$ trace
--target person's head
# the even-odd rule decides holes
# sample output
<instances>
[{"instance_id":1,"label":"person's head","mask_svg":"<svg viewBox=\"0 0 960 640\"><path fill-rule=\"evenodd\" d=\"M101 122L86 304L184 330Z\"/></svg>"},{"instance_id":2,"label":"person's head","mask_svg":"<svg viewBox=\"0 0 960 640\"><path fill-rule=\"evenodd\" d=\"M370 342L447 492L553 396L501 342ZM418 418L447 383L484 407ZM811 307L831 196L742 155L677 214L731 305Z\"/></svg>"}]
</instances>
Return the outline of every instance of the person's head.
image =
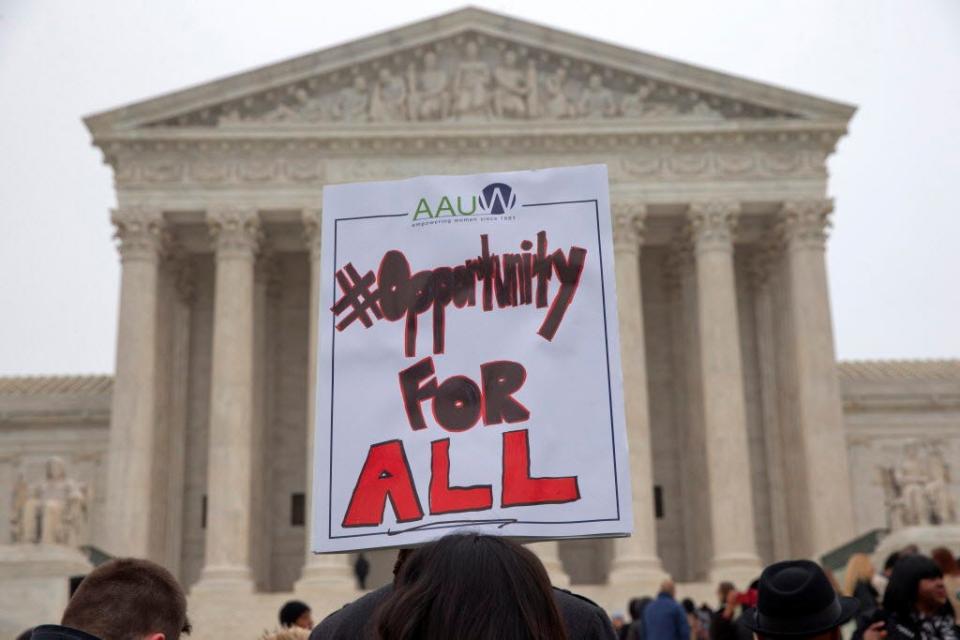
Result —
<instances>
[{"instance_id":1,"label":"person's head","mask_svg":"<svg viewBox=\"0 0 960 640\"><path fill-rule=\"evenodd\" d=\"M625 618L623 614L624 613L616 612L611 616L611 623L615 631L618 631L625 626Z\"/></svg>"},{"instance_id":2,"label":"person's head","mask_svg":"<svg viewBox=\"0 0 960 640\"><path fill-rule=\"evenodd\" d=\"M821 567L807 559L774 563L763 570L759 582L756 608L747 609L743 615L744 623L762 640L837 640L841 637L839 629L858 612L859 604L857 599L838 595Z\"/></svg>"},{"instance_id":3,"label":"person's head","mask_svg":"<svg viewBox=\"0 0 960 640\"><path fill-rule=\"evenodd\" d=\"M684 598L681 603L684 609L687 614L694 614L696 611L696 606L693 600L689 598Z\"/></svg>"},{"instance_id":4,"label":"person's head","mask_svg":"<svg viewBox=\"0 0 960 640\"><path fill-rule=\"evenodd\" d=\"M186 612L186 598L180 585L169 571L148 560L126 558L111 560L98 567L84 578L68 603L61 621L62 625L80 630L105 640L177 640L181 634L191 632Z\"/></svg>"},{"instance_id":5,"label":"person's head","mask_svg":"<svg viewBox=\"0 0 960 640\"><path fill-rule=\"evenodd\" d=\"M726 602L729 594L735 590L735 585L731 582L727 581L723 581L719 583L717 590L717 594L718 600L721 604Z\"/></svg>"},{"instance_id":6,"label":"person's head","mask_svg":"<svg viewBox=\"0 0 960 640\"><path fill-rule=\"evenodd\" d=\"M938 565L945 576L951 576L960 575L960 566L950 550L945 547L939 547L931 550L931 555L934 562Z\"/></svg>"},{"instance_id":7,"label":"person's head","mask_svg":"<svg viewBox=\"0 0 960 640\"><path fill-rule=\"evenodd\" d=\"M846 566L844 577L843 593L848 596L852 596L858 582L869 582L872 578L874 574L874 568L869 556L864 553L854 553L849 559Z\"/></svg>"},{"instance_id":8,"label":"person's head","mask_svg":"<svg viewBox=\"0 0 960 640\"><path fill-rule=\"evenodd\" d=\"M281 608L279 612L279 619L281 626L285 628L292 627L300 627L309 630L313 627L312 613L310 607L301 601L296 600L292 600L285 603Z\"/></svg>"},{"instance_id":9,"label":"person's head","mask_svg":"<svg viewBox=\"0 0 960 640\"><path fill-rule=\"evenodd\" d=\"M885 610L906 617L913 613L931 614L936 612L945 606L947 599L942 570L931 558L918 554L902 556L894 567L892 575L884 593L883 606Z\"/></svg>"},{"instance_id":10,"label":"person's head","mask_svg":"<svg viewBox=\"0 0 960 640\"><path fill-rule=\"evenodd\" d=\"M504 538L473 533L449 535L413 551L402 564L396 577L393 591L376 610L374 627L380 640L412 640L416 638L447 640L466 637L482 639L513 638L520 640L565 640L566 633L554 600L549 578L539 559L529 550Z\"/></svg>"},{"instance_id":11,"label":"person's head","mask_svg":"<svg viewBox=\"0 0 960 640\"><path fill-rule=\"evenodd\" d=\"M676 590L674 582L670 579L666 579L661 582L660 588L658 592L666 594L672 597L675 596L675 592Z\"/></svg>"},{"instance_id":12,"label":"person's head","mask_svg":"<svg viewBox=\"0 0 960 640\"><path fill-rule=\"evenodd\" d=\"M900 552L891 552L887 557L884 563L883 574L888 578L892 575L893 569L900 557Z\"/></svg>"},{"instance_id":13,"label":"person's head","mask_svg":"<svg viewBox=\"0 0 960 640\"><path fill-rule=\"evenodd\" d=\"M628 611L631 617L631 620L638 620L642 619L643 613L646 607L651 601L651 597L643 597L641 598L634 598L629 601L628 606Z\"/></svg>"}]
</instances>

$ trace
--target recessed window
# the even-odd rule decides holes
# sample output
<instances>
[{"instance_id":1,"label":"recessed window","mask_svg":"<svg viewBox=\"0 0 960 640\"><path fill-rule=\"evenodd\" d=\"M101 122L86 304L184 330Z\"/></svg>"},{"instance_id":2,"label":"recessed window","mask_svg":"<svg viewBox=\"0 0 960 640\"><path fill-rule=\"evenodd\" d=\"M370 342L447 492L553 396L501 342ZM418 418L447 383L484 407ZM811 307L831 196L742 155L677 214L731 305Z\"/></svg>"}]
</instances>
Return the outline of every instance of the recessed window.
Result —
<instances>
[{"instance_id":1,"label":"recessed window","mask_svg":"<svg viewBox=\"0 0 960 640\"><path fill-rule=\"evenodd\" d=\"M291 515L290 520L291 526L304 526L305 522L305 493L293 493L291 496Z\"/></svg>"},{"instance_id":2,"label":"recessed window","mask_svg":"<svg viewBox=\"0 0 960 640\"><path fill-rule=\"evenodd\" d=\"M205 529L207 525L207 495L202 495L201 514L201 528Z\"/></svg>"},{"instance_id":3,"label":"recessed window","mask_svg":"<svg viewBox=\"0 0 960 640\"><path fill-rule=\"evenodd\" d=\"M654 488L654 499L655 515L656 519L663 519L664 515L663 495L662 486L656 485Z\"/></svg>"}]
</instances>

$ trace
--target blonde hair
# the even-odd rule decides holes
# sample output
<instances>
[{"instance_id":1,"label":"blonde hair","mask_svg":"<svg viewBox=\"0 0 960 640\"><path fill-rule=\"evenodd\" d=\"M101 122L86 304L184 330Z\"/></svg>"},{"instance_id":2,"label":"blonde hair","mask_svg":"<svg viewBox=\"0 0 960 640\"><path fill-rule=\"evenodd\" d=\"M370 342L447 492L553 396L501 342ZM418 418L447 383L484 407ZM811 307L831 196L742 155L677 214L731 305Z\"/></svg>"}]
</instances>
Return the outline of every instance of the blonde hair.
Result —
<instances>
[{"instance_id":1,"label":"blonde hair","mask_svg":"<svg viewBox=\"0 0 960 640\"><path fill-rule=\"evenodd\" d=\"M844 595L851 596L858 582L865 581L869 581L873 576L875 571L869 556L864 553L855 553L849 559L845 570L843 590Z\"/></svg>"}]
</instances>

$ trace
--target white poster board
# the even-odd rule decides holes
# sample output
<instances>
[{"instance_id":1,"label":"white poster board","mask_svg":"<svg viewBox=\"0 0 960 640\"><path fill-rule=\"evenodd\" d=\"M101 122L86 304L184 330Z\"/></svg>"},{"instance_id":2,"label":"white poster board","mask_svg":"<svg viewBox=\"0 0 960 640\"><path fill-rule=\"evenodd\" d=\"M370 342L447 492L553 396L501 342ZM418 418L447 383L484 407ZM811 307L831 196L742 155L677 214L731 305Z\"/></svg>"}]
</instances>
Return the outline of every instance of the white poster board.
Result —
<instances>
[{"instance_id":1,"label":"white poster board","mask_svg":"<svg viewBox=\"0 0 960 640\"><path fill-rule=\"evenodd\" d=\"M548 539L630 535L632 522L627 442L624 425L615 282L606 166L591 166L463 176L431 176L399 181L328 186L324 188L314 464L312 551L329 552L416 545L461 528L518 538Z\"/></svg>"}]
</instances>

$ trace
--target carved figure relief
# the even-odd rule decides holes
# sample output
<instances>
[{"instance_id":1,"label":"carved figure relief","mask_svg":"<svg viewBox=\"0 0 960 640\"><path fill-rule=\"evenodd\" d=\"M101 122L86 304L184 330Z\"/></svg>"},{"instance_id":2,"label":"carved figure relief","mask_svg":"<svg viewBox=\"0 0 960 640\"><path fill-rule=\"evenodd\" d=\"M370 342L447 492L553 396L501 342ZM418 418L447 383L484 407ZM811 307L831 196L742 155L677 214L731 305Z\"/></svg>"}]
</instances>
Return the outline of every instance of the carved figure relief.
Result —
<instances>
[{"instance_id":1,"label":"carved figure relief","mask_svg":"<svg viewBox=\"0 0 960 640\"><path fill-rule=\"evenodd\" d=\"M13 516L11 524L11 537L14 543L37 543L76 546L79 542L83 527L86 521L89 499L87 486L68 478L63 460L57 457L50 457L46 463L44 481L29 486L22 475L13 490Z\"/></svg>"},{"instance_id":2,"label":"carved figure relief","mask_svg":"<svg viewBox=\"0 0 960 640\"><path fill-rule=\"evenodd\" d=\"M225 104L154 123L167 126L242 126L262 123L387 122L462 120L473 121L531 119L560 120L570 118L731 118L794 117L784 113L625 72L608 69L482 35L460 36L434 43L429 47L396 52L389 57L360 64L347 71L343 69L241 98Z\"/></svg>"},{"instance_id":3,"label":"carved figure relief","mask_svg":"<svg viewBox=\"0 0 960 640\"><path fill-rule=\"evenodd\" d=\"M906 444L902 458L894 467L880 467L881 479L884 490L889 522L892 529L908 526L931 525L958 522L954 500L949 488L949 469L938 447L933 442L923 443L911 441Z\"/></svg>"}]
</instances>

